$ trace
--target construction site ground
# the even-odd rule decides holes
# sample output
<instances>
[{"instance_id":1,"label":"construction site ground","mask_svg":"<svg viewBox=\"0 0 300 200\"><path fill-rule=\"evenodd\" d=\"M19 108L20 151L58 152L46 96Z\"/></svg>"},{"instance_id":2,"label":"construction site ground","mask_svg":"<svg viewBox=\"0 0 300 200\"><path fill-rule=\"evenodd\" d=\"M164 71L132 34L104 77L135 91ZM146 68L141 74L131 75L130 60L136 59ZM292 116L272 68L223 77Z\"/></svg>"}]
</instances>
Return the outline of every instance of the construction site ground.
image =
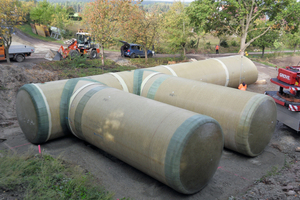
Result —
<instances>
[{"instance_id":1,"label":"construction site ground","mask_svg":"<svg viewBox=\"0 0 300 200\"><path fill-rule=\"evenodd\" d=\"M299 136L297 132L278 122L272 139L261 155L251 158L226 149L224 151L217 171L206 187L198 193L191 195L183 195L114 157L91 145L72 136L53 140L41 145L43 152L56 156L60 156L67 161L79 165L95 176L101 185L115 194L115 199L126 197L133 199L190 199L269 199L300 199L300 163L300 152L295 151L296 147L300 147ZM58 49L60 45L46 42L31 38L17 31L13 42L34 46L36 52L22 63L13 62L9 65L4 61L0 61L0 150L7 150L18 153L23 153L29 151L38 153L38 146L32 144L27 141L18 124L15 108L15 98L18 88L28 83L44 82L57 79L57 74L53 71L45 70L39 66L39 62L45 61L43 58L49 49ZM255 63L259 72L258 82L248 86L248 91L262 93L267 90L278 90L278 86L269 82L270 78L278 76L276 69L259 63ZM300 60L300 56L274 59L273 63L283 65L296 65ZM106 53L107 58L114 60L122 60L118 51ZM189 54L188 57L199 60L208 58L215 55L201 55ZM3 196L0 190L0 198L10 198L7 196Z\"/></svg>"}]
</instances>

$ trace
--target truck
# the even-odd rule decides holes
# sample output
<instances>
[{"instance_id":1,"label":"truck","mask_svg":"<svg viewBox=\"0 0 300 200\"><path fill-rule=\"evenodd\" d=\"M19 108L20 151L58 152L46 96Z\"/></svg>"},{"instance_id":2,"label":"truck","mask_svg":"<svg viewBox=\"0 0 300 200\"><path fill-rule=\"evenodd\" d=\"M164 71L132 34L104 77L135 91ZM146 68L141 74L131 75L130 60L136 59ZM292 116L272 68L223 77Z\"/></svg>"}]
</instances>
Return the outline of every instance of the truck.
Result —
<instances>
[{"instance_id":1,"label":"truck","mask_svg":"<svg viewBox=\"0 0 300 200\"><path fill-rule=\"evenodd\" d=\"M300 66L288 66L285 68L279 68L277 78L271 78L270 81L275 84L279 86L279 91L265 91L265 94L273 98L276 103L277 107L277 120L282 123L299 132L300 130Z\"/></svg>"},{"instance_id":2,"label":"truck","mask_svg":"<svg viewBox=\"0 0 300 200\"><path fill-rule=\"evenodd\" d=\"M29 46L25 45L11 45L9 49L9 58L18 62L20 62L24 61L25 57L30 56L33 52L34 54L34 47ZM6 54L4 44L2 38L0 38L0 60L6 60Z\"/></svg>"}]
</instances>

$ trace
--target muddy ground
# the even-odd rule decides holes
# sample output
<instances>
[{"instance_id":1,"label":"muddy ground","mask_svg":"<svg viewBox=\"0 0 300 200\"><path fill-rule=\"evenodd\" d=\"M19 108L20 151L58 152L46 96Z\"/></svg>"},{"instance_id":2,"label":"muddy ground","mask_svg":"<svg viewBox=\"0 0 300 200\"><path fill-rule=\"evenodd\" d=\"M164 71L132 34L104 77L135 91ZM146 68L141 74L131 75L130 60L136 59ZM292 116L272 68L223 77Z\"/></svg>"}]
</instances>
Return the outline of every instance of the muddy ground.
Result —
<instances>
[{"instance_id":1,"label":"muddy ground","mask_svg":"<svg viewBox=\"0 0 300 200\"><path fill-rule=\"evenodd\" d=\"M134 199L270 199L299 199L300 191L300 163L300 153L295 151L296 147L300 146L299 135L293 130L281 123L277 123L276 129L270 143L262 154L254 158L250 158L225 149L221 159L220 164L213 178L203 190L193 195L184 195L180 194L161 183L112 156L99 149L84 142L72 136L51 141L45 144L41 145L43 151L55 156L61 156L66 160L81 166L93 174L104 187L115 194L115 199L126 197ZM13 41L36 47L36 52L23 63L14 63L7 65L5 61L0 62L0 150L5 150L9 149L14 152L26 152L30 149L35 152L38 152L38 148L27 141L18 124L15 111L15 96L18 88L27 83L33 83L57 80L57 73L42 69L37 63L44 61L43 57L49 48L56 49L61 45L44 42L27 37L18 31ZM258 84L249 85L248 91L262 93L267 90L278 90L278 87L270 82L269 79L277 76L277 71L272 67L256 63L259 73ZM300 57L291 57L287 59L283 58L274 60L274 64L279 65L296 65ZM114 60L122 60L118 52L108 52L107 57ZM189 54L189 58L202 59L217 55L205 55ZM0 197L7 198L11 197L0 195Z\"/></svg>"}]
</instances>

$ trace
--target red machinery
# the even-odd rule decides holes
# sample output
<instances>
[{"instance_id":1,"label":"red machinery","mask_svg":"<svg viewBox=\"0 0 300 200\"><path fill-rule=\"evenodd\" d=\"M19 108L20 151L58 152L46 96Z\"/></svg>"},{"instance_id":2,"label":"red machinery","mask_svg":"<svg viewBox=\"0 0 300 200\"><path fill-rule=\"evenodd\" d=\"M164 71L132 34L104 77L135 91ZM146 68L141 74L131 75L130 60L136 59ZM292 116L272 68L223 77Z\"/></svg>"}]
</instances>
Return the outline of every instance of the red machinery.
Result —
<instances>
[{"instance_id":1,"label":"red machinery","mask_svg":"<svg viewBox=\"0 0 300 200\"><path fill-rule=\"evenodd\" d=\"M277 78L271 78L271 82L279 86L279 91L267 91L264 93L270 96L275 100L277 106L277 120L292 128L297 131L300 131L300 74L300 66L289 66L285 68L279 68Z\"/></svg>"},{"instance_id":2,"label":"red machinery","mask_svg":"<svg viewBox=\"0 0 300 200\"><path fill-rule=\"evenodd\" d=\"M76 33L77 39L73 39L72 43L67 47L69 48L64 48L62 45L57 52L53 51L55 52L50 51L49 54L47 54L45 58L51 60L60 60L69 56L73 58L78 55L88 54L87 55L92 59L97 57L100 52L99 45L97 44L92 43L91 36L89 33L86 33L81 31Z\"/></svg>"}]
</instances>

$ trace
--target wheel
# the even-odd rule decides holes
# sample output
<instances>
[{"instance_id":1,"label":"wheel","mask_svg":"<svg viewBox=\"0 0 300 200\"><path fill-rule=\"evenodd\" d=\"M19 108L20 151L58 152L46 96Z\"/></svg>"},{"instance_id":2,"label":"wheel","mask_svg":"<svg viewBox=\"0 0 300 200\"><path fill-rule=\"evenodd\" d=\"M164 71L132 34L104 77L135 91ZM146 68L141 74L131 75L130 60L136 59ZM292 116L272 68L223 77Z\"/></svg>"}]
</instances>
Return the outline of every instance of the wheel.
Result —
<instances>
[{"instance_id":1,"label":"wheel","mask_svg":"<svg viewBox=\"0 0 300 200\"><path fill-rule=\"evenodd\" d=\"M18 54L15 59L17 62L21 62L24 61L25 57L23 55L19 54Z\"/></svg>"},{"instance_id":2,"label":"wheel","mask_svg":"<svg viewBox=\"0 0 300 200\"><path fill-rule=\"evenodd\" d=\"M97 56L97 51L96 50L92 50L90 54L90 59L95 59Z\"/></svg>"},{"instance_id":3,"label":"wheel","mask_svg":"<svg viewBox=\"0 0 300 200\"><path fill-rule=\"evenodd\" d=\"M80 54L79 53L77 50L71 50L69 54L69 55L71 58L72 59L73 59Z\"/></svg>"},{"instance_id":4,"label":"wheel","mask_svg":"<svg viewBox=\"0 0 300 200\"><path fill-rule=\"evenodd\" d=\"M131 58L135 58L135 54L133 54L135 53L131 54L130 58L131 56Z\"/></svg>"},{"instance_id":5,"label":"wheel","mask_svg":"<svg viewBox=\"0 0 300 200\"><path fill-rule=\"evenodd\" d=\"M149 54L148 55L149 58L153 57L153 54L151 53Z\"/></svg>"}]
</instances>

